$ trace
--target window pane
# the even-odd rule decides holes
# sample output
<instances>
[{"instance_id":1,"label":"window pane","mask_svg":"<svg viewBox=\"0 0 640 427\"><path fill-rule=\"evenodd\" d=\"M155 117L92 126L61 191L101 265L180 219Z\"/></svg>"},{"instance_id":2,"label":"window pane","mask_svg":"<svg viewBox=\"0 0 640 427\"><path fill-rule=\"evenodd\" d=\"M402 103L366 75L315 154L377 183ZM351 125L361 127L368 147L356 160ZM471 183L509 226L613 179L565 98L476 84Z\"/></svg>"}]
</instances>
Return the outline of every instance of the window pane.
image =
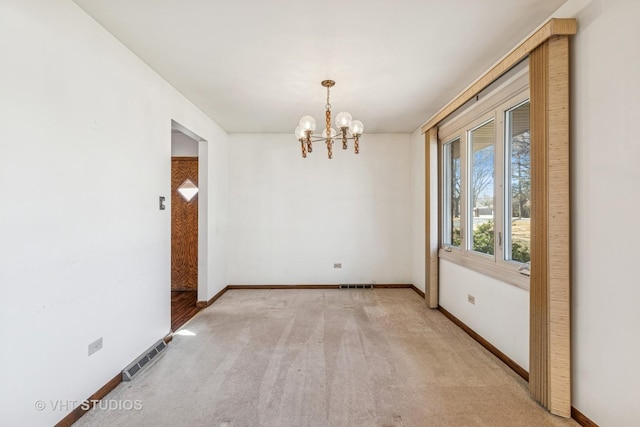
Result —
<instances>
[{"instance_id":1,"label":"window pane","mask_svg":"<svg viewBox=\"0 0 640 427\"><path fill-rule=\"evenodd\" d=\"M461 196L461 154L460 139L457 139L444 145L444 180L445 184L444 195L444 220L443 241L445 245L460 246L461 240L460 228Z\"/></svg>"},{"instance_id":2,"label":"window pane","mask_svg":"<svg viewBox=\"0 0 640 427\"><path fill-rule=\"evenodd\" d=\"M510 215L510 221L505 221L507 229L505 234L510 238L505 246L507 251L505 259L523 262L530 262L530 245L531 191L530 146L529 102L527 102L507 112L506 122L507 126L507 147L509 166L509 174L510 180L507 190L507 219Z\"/></svg>"},{"instance_id":3,"label":"window pane","mask_svg":"<svg viewBox=\"0 0 640 427\"><path fill-rule=\"evenodd\" d=\"M472 249L479 252L494 255L494 184L495 164L494 160L495 154L494 146L495 134L495 126L494 121L490 121L470 132L471 152L470 160L471 164L471 174L470 215L472 223L473 237Z\"/></svg>"},{"instance_id":4,"label":"window pane","mask_svg":"<svg viewBox=\"0 0 640 427\"><path fill-rule=\"evenodd\" d=\"M197 187L190 179L186 179L177 189L177 191L183 198L186 202L190 202L195 196L199 191Z\"/></svg>"}]
</instances>

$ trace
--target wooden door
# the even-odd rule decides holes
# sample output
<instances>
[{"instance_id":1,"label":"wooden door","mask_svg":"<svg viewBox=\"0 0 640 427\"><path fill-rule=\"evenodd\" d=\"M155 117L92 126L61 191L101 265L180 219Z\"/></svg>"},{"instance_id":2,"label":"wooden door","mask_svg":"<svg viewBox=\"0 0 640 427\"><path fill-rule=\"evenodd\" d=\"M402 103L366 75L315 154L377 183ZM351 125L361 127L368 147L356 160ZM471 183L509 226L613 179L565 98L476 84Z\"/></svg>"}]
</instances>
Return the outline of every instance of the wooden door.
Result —
<instances>
[{"instance_id":1,"label":"wooden door","mask_svg":"<svg viewBox=\"0 0 640 427\"><path fill-rule=\"evenodd\" d=\"M171 290L197 290L198 250L198 198L197 194L198 176L198 157L172 157L172 168L171 185L172 189L171 200Z\"/></svg>"}]
</instances>

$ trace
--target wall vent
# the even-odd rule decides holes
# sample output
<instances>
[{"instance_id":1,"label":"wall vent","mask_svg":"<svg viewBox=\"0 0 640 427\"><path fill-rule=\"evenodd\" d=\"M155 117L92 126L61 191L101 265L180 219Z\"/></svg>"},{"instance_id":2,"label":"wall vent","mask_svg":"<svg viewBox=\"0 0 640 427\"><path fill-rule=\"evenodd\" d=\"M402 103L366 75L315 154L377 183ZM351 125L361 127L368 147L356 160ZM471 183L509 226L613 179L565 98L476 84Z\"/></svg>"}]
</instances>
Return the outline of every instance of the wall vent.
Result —
<instances>
[{"instance_id":1,"label":"wall vent","mask_svg":"<svg viewBox=\"0 0 640 427\"><path fill-rule=\"evenodd\" d=\"M166 348L167 344L162 339L157 342L149 349L143 353L133 362L125 368L122 372L122 381L131 381L135 375L141 372L144 367L149 365L147 364L160 355Z\"/></svg>"},{"instance_id":2,"label":"wall vent","mask_svg":"<svg viewBox=\"0 0 640 427\"><path fill-rule=\"evenodd\" d=\"M373 289L373 284L367 284L361 283L359 284L339 284L339 288L342 289Z\"/></svg>"}]
</instances>

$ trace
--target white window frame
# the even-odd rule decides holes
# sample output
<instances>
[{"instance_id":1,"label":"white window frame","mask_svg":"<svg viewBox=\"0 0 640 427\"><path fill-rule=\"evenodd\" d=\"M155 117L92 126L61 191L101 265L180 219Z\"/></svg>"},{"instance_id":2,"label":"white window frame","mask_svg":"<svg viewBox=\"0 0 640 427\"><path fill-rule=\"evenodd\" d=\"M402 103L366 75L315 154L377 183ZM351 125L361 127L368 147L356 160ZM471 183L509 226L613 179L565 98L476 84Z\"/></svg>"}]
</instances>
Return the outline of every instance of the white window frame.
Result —
<instances>
[{"instance_id":1,"label":"white window frame","mask_svg":"<svg viewBox=\"0 0 640 427\"><path fill-rule=\"evenodd\" d=\"M473 252L476 255L489 259L495 260L495 246L494 249L494 255L486 254L473 250L473 215L470 214L473 209L472 191L470 191L472 187L472 160L469 154L473 151L472 144L471 133L481 127L493 121L495 130L497 135L498 123L495 112L489 112L470 123L470 126L466 127L464 132L465 136L464 152L463 156L465 161L463 164L464 188L467 190L463 192L465 201L464 220L463 224L465 229L462 247L467 251ZM497 141L494 141L494 171L496 171L494 178L494 204L497 204L496 186L498 165ZM497 206L494 206L494 212L497 212ZM497 228L494 220L494 230Z\"/></svg>"},{"instance_id":2,"label":"white window frame","mask_svg":"<svg viewBox=\"0 0 640 427\"><path fill-rule=\"evenodd\" d=\"M443 245L451 250L460 250L462 243L458 246L444 242L445 236L450 237L453 242L453 229L449 221L449 216L451 213L451 201L446 197L450 194L453 194L453 189L449 189L450 183L449 177L445 177L442 181L443 185L442 215L445 220L442 221L442 227ZM443 153L440 160L441 164L440 170L444 172L449 169L447 164L449 159L445 153L444 147L457 141L459 143L461 155L462 156L463 147L462 146L463 142L461 137L455 137L442 144L443 148L442 153ZM460 210L461 214L460 221L461 230L462 228L463 201L461 197L460 204ZM463 160L460 156L460 164L461 174L460 179L462 183Z\"/></svg>"},{"instance_id":3,"label":"white window frame","mask_svg":"<svg viewBox=\"0 0 640 427\"><path fill-rule=\"evenodd\" d=\"M511 218L511 196L510 192L511 188L511 164L510 157L507 152L507 138L511 130L507 125L506 120L507 114L525 104L530 102L529 94L527 90L527 97L520 96L513 99L516 100L520 99L520 102L512 105L514 106L503 109L502 117L504 121L503 126L503 138L502 149L503 167L502 171L504 175L501 182L506 184L508 179L509 185L506 185L503 190L503 207L502 205L503 218ZM505 246L503 250L504 258L504 262L514 264L519 269L523 268L524 264L530 264L512 260L506 260L507 251L510 253L512 249ZM502 225L502 233L506 236L501 239L504 244L507 234L511 243L511 238L510 233L511 229L505 221ZM526 271L523 269L523 274L529 274L529 268L526 268Z\"/></svg>"},{"instance_id":4,"label":"white window frame","mask_svg":"<svg viewBox=\"0 0 640 427\"><path fill-rule=\"evenodd\" d=\"M511 237L506 235L505 223L508 189L505 185L505 175L508 169L506 154L505 121L507 112L527 101L529 97L528 64L524 64L490 87L478 97L470 105L453 115L439 126L438 136L441 156L439 160L441 167L440 183L443 190L445 172L444 145L459 138L461 150L461 243L459 247L440 243L439 257L473 270L524 289L529 289L529 281L528 270L520 271L525 264L511 260L505 260L505 239ZM494 255L485 254L473 250L472 218L470 218L471 190L470 163L468 158L470 151L470 132L493 119L495 125L494 163L495 167L494 184ZM441 200L442 228L439 233L444 237L445 217L444 207L448 205L447 201ZM442 191L442 198L446 194Z\"/></svg>"}]
</instances>

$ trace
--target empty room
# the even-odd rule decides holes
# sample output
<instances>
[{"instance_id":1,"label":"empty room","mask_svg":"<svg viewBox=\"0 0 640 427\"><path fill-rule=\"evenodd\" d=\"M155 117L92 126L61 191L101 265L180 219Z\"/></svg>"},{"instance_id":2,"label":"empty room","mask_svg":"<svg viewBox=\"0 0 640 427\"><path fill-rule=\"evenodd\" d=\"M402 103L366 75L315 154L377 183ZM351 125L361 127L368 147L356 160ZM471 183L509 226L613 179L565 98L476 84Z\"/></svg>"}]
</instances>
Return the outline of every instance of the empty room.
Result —
<instances>
[{"instance_id":1,"label":"empty room","mask_svg":"<svg viewBox=\"0 0 640 427\"><path fill-rule=\"evenodd\" d=\"M640 232L633 215L640 210L640 149L633 126L640 114L640 2L636 0L356 0L350 1L0 0L0 421L3 426L439 426L631 426L640 423L637 359L640 352L638 263Z\"/></svg>"}]
</instances>

